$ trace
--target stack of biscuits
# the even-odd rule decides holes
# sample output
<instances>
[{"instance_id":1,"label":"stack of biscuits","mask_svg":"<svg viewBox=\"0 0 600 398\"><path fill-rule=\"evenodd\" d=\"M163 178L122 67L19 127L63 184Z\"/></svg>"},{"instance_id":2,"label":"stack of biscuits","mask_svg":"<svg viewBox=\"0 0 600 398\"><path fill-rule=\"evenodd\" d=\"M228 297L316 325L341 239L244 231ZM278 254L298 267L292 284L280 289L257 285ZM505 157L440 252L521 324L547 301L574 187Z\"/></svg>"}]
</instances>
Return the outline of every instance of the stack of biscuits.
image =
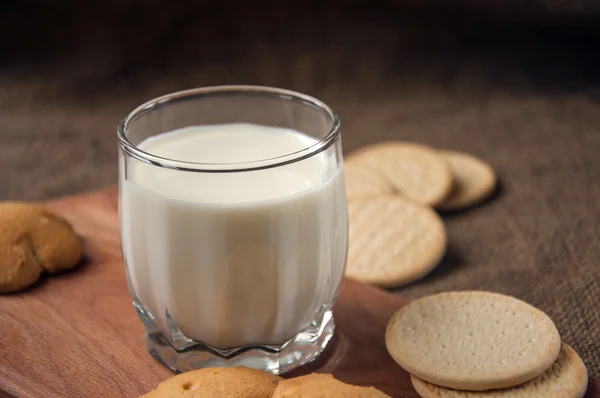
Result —
<instances>
[{"instance_id":1,"label":"stack of biscuits","mask_svg":"<svg viewBox=\"0 0 600 398\"><path fill-rule=\"evenodd\" d=\"M434 269L445 253L447 240L444 224L435 210L461 210L478 204L491 196L496 186L496 176L492 168L483 161L466 153L438 150L419 144L403 142L385 142L365 147L349 155L344 163L349 213L349 248L346 275L360 281L386 287L398 287L422 278Z\"/></svg>"},{"instance_id":2,"label":"stack of biscuits","mask_svg":"<svg viewBox=\"0 0 600 398\"><path fill-rule=\"evenodd\" d=\"M411 375L412 385L422 398L476 398L480 397L507 398L535 397L570 398L582 398L586 392L588 377L584 363L573 349L561 341L559 333L552 320L543 312L524 302L512 297L495 293L475 291L441 293L425 297L410 303L394 314L388 324L385 338L388 351L394 360Z\"/></svg>"}]
</instances>

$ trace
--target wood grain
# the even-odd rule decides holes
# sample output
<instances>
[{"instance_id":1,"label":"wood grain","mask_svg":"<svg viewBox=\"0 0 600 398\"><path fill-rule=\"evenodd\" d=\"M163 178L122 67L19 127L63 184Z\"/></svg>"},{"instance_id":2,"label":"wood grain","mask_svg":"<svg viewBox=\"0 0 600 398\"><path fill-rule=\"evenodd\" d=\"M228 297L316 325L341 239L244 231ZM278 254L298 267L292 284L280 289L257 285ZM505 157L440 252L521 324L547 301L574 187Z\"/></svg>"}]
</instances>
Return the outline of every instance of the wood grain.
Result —
<instances>
[{"instance_id":1,"label":"wood grain","mask_svg":"<svg viewBox=\"0 0 600 398\"><path fill-rule=\"evenodd\" d=\"M78 269L42 281L32 288L18 294L0 296L0 396L47 397L135 397L154 388L160 382L174 374L150 357L145 350L142 325L134 311L127 288L119 246L116 192L114 188L49 202L46 206L71 221L84 240L86 259ZM350 280L344 280L335 312L338 327L334 339L319 360L294 372L293 376L313 371L333 373L339 379L356 384L374 386L394 397L417 397L410 384L408 374L395 364L384 349L384 332L387 318L405 302L399 297ZM600 397L598 382L590 382L588 397Z\"/></svg>"}]
</instances>

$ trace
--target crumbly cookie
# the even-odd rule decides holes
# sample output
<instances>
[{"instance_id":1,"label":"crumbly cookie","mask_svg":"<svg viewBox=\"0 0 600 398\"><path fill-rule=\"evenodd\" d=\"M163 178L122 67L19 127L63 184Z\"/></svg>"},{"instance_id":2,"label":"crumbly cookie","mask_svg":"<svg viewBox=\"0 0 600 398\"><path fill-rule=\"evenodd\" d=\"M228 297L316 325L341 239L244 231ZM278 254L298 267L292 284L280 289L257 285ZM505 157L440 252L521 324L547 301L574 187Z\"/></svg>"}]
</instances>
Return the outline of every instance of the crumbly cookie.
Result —
<instances>
[{"instance_id":1,"label":"crumbly cookie","mask_svg":"<svg viewBox=\"0 0 600 398\"><path fill-rule=\"evenodd\" d=\"M245 367L222 368L207 368L186 372L175 376L163 382L154 390L141 397L148 398L174 398L178 397L227 398L271 398L277 385L281 380L278 376L265 372Z\"/></svg>"},{"instance_id":2,"label":"crumbly cookie","mask_svg":"<svg viewBox=\"0 0 600 398\"><path fill-rule=\"evenodd\" d=\"M584 363L575 351L563 342L557 360L544 373L533 380L517 386L504 389L475 392L469 391L462 391L439 387L421 380L411 375L412 384L419 395L424 398L545 398L549 397L558 398L580 398L584 396L587 388L588 376Z\"/></svg>"},{"instance_id":3,"label":"crumbly cookie","mask_svg":"<svg viewBox=\"0 0 600 398\"><path fill-rule=\"evenodd\" d=\"M82 244L69 223L58 216L37 205L19 202L1 202L0 207L0 293L14 292L25 288L35 283L43 271L54 273L71 268L78 264L82 254Z\"/></svg>"},{"instance_id":4,"label":"crumbly cookie","mask_svg":"<svg viewBox=\"0 0 600 398\"><path fill-rule=\"evenodd\" d=\"M439 152L446 160L450 166L454 179L454 184L450 193L437 207L444 210L456 210L465 208L476 204L486 199L493 193L496 186L496 175L491 167L486 163L480 159L472 155L460 152L443 150Z\"/></svg>"},{"instance_id":5,"label":"crumbly cookie","mask_svg":"<svg viewBox=\"0 0 600 398\"><path fill-rule=\"evenodd\" d=\"M414 201L424 205L433 206L443 201L450 191L453 183L452 174L449 166L438 152L426 146L418 144L401 142L385 142L365 147L349 155L347 159L347 164L358 164L370 167L384 176L400 194L409 198Z\"/></svg>"},{"instance_id":6,"label":"crumbly cookie","mask_svg":"<svg viewBox=\"0 0 600 398\"><path fill-rule=\"evenodd\" d=\"M347 199L351 200L359 198L381 195L392 194L394 190L389 182L378 172L368 167L355 163L349 163L344 165L345 182L346 186Z\"/></svg>"},{"instance_id":7,"label":"crumbly cookie","mask_svg":"<svg viewBox=\"0 0 600 398\"><path fill-rule=\"evenodd\" d=\"M384 398L389 396L372 387L365 387L350 385L334 379L332 375L328 374L310 374L308 375L281 381L273 394L273 398L371 398Z\"/></svg>"},{"instance_id":8,"label":"crumbly cookie","mask_svg":"<svg viewBox=\"0 0 600 398\"><path fill-rule=\"evenodd\" d=\"M560 336L552 320L540 310L516 298L489 292L448 292L421 298L401 308L390 320L386 332L386 345L389 353L400 366L420 379L436 385L460 390L479 391L512 387L534 379L546 371L557 358L561 345Z\"/></svg>"},{"instance_id":9,"label":"crumbly cookie","mask_svg":"<svg viewBox=\"0 0 600 398\"><path fill-rule=\"evenodd\" d=\"M354 279L387 287L393 287L409 283L426 275L438 264L445 251L447 239L443 222L433 210L398 196L379 196L354 200L348 203L349 219L349 248L346 275Z\"/></svg>"}]
</instances>

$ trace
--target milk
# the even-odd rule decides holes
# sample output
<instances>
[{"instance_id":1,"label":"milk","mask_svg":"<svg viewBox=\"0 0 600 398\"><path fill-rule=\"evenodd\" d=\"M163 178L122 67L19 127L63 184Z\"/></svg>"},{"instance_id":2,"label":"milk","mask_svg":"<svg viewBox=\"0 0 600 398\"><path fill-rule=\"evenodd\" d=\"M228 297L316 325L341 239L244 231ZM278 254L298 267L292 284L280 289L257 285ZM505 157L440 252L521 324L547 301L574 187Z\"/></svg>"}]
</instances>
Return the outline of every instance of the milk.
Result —
<instances>
[{"instance_id":1,"label":"milk","mask_svg":"<svg viewBox=\"0 0 600 398\"><path fill-rule=\"evenodd\" d=\"M221 349L257 344L281 345L310 325L317 312L332 305L344 269L347 244L347 214L343 173L330 151L324 151L304 160L283 166L257 171L229 173L205 173L174 170L147 164L132 158L122 165L126 172L121 174L121 191L122 245L130 286L137 298L166 335L176 327L188 338ZM273 158L301 150L317 143L314 138L292 130L248 124L226 124L211 126L195 126L155 136L140 143L139 148L156 156L190 162L215 163L246 162Z\"/></svg>"}]
</instances>

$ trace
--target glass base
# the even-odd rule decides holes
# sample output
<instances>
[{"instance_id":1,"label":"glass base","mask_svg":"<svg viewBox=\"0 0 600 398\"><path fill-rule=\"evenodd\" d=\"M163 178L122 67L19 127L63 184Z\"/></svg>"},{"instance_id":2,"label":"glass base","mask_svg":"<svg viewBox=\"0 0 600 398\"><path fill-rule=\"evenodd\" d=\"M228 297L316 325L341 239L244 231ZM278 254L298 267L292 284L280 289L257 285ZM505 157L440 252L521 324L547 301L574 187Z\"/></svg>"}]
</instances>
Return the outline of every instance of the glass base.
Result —
<instances>
[{"instance_id":1,"label":"glass base","mask_svg":"<svg viewBox=\"0 0 600 398\"><path fill-rule=\"evenodd\" d=\"M156 331L146 334L146 346L151 355L174 371L180 372L209 367L227 367L244 366L269 372L275 374L282 374L314 360L324 350L334 333L335 325L331 309L323 309L309 327L281 346L274 345L260 346L247 346L223 350L212 348L201 343L195 343L180 349L173 347L161 332ZM143 314L138 311L145 325L149 324L150 319L143 319Z\"/></svg>"}]
</instances>

